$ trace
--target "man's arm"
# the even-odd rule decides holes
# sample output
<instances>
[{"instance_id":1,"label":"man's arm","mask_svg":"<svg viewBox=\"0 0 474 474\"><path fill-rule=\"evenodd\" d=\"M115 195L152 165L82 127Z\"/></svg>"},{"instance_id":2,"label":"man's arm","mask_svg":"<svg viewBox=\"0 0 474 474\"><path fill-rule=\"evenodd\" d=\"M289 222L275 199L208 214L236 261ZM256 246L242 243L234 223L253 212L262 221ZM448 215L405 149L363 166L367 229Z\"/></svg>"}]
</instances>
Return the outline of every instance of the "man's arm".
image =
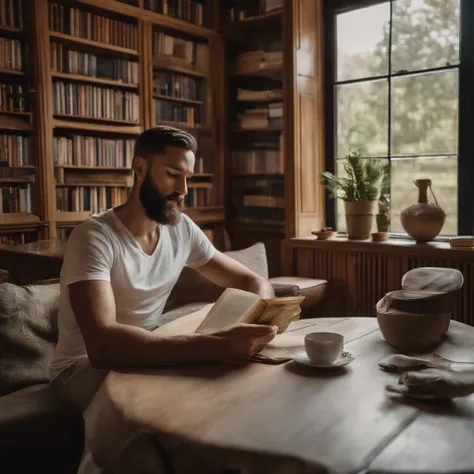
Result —
<instances>
[{"instance_id":1,"label":"man's arm","mask_svg":"<svg viewBox=\"0 0 474 474\"><path fill-rule=\"evenodd\" d=\"M276 328L271 326L240 325L235 328L210 335L195 334L170 337L163 337L141 328L120 324L116 320L115 300L112 288L108 281L90 280L71 284L68 288L71 306L77 320L84 339L89 359L95 368L112 368L138 366L186 364L192 362L206 362L232 358L248 359L272 340L276 333Z\"/></svg>"},{"instance_id":2,"label":"man's arm","mask_svg":"<svg viewBox=\"0 0 474 474\"><path fill-rule=\"evenodd\" d=\"M272 298L275 296L273 288L269 281L253 272L245 266L234 259L216 250L215 254L210 261L196 269L204 276L216 284L226 288L230 287L244 290L258 294L263 298Z\"/></svg>"}]
</instances>

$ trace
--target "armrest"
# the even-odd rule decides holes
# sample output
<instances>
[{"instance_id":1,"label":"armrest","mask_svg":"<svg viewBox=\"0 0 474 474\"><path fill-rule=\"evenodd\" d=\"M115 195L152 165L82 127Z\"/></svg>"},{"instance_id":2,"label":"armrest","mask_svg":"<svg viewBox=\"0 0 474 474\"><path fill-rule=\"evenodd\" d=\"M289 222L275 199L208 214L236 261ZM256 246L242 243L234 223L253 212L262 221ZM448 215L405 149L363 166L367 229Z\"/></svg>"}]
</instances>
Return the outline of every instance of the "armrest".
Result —
<instances>
[{"instance_id":1,"label":"armrest","mask_svg":"<svg viewBox=\"0 0 474 474\"><path fill-rule=\"evenodd\" d=\"M303 309L312 307L321 302L324 298L327 286L327 280L298 277L275 277L268 279L275 288L275 285L288 287L297 288L294 294L305 296L305 299L300 307ZM283 296L290 296L290 294L286 294Z\"/></svg>"}]
</instances>

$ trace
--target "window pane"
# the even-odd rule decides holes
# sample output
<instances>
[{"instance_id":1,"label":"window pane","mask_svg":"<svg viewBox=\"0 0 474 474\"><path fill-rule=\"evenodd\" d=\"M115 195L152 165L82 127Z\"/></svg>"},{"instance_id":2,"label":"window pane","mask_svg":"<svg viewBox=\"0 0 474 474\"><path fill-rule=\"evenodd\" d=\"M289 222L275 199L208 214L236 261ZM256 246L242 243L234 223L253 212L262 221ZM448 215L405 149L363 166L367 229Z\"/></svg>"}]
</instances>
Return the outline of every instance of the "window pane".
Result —
<instances>
[{"instance_id":1,"label":"window pane","mask_svg":"<svg viewBox=\"0 0 474 474\"><path fill-rule=\"evenodd\" d=\"M362 8L338 15L336 24L337 32L337 80L341 81L388 74L389 23L390 17L390 4L389 2L366 8Z\"/></svg>"},{"instance_id":2,"label":"window pane","mask_svg":"<svg viewBox=\"0 0 474 474\"><path fill-rule=\"evenodd\" d=\"M336 229L340 232L346 232L347 230L345 216L345 208L344 203L341 199L337 199L336 208ZM336 160L336 175L339 177L347 177L347 173L344 169L344 164L345 160ZM374 214L374 219L372 227L372 232L377 232L376 219ZM382 159L380 160L384 165L388 163L388 159Z\"/></svg>"},{"instance_id":3,"label":"window pane","mask_svg":"<svg viewBox=\"0 0 474 474\"><path fill-rule=\"evenodd\" d=\"M459 36L460 0L399 0L393 3L392 54L392 74L402 70L412 71L445 66L449 63L453 65L459 63Z\"/></svg>"},{"instance_id":4,"label":"window pane","mask_svg":"<svg viewBox=\"0 0 474 474\"><path fill-rule=\"evenodd\" d=\"M383 80L337 86L336 90L337 110L337 158L344 158L350 151L360 151L362 156L382 157L388 155L388 82Z\"/></svg>"},{"instance_id":5,"label":"window pane","mask_svg":"<svg viewBox=\"0 0 474 474\"><path fill-rule=\"evenodd\" d=\"M392 155L410 155L417 154L421 155L441 153L457 153L458 135L458 70L453 70L440 72L394 78L392 84Z\"/></svg>"},{"instance_id":6,"label":"window pane","mask_svg":"<svg viewBox=\"0 0 474 474\"><path fill-rule=\"evenodd\" d=\"M391 165L391 232L405 232L401 224L400 217L401 211L418 201L418 189L412 182L417 179L432 179L432 188L440 206L445 210L446 219L441 235L457 235L457 215L458 211L457 190L457 157L453 157L417 158L392 160ZM435 201L428 190L429 203Z\"/></svg>"}]
</instances>

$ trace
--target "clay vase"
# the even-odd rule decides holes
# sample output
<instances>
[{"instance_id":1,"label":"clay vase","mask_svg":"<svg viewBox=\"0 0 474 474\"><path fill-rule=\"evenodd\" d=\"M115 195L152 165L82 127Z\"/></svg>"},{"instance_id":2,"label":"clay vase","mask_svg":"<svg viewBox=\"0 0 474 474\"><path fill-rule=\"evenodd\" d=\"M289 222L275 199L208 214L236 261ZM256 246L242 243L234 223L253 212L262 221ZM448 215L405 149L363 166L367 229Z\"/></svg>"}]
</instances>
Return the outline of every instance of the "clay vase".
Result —
<instances>
[{"instance_id":1,"label":"clay vase","mask_svg":"<svg viewBox=\"0 0 474 474\"><path fill-rule=\"evenodd\" d=\"M349 239L356 240L365 240L370 238L371 231L374 213L375 201L362 200L360 201L344 201L345 207L346 221L348 236Z\"/></svg>"},{"instance_id":2,"label":"clay vase","mask_svg":"<svg viewBox=\"0 0 474 474\"><path fill-rule=\"evenodd\" d=\"M443 209L439 206L431 188L431 180L427 179L420 179L413 182L419 189L418 203L411 206L405 209L401 212L401 223L408 235L418 243L424 243L433 240L441 231L445 221L446 215ZM436 204L428 203L427 191L429 187Z\"/></svg>"}]
</instances>

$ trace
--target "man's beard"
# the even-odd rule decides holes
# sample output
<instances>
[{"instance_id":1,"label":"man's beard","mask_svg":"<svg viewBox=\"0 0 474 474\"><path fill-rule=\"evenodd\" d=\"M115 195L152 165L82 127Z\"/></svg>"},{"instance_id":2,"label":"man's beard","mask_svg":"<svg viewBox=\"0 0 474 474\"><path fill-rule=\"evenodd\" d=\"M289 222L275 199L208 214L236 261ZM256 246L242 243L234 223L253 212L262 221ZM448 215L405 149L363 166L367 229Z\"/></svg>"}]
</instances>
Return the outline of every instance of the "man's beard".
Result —
<instances>
[{"instance_id":1,"label":"man's beard","mask_svg":"<svg viewBox=\"0 0 474 474\"><path fill-rule=\"evenodd\" d=\"M152 180L150 173L148 171L141 186L139 194L139 198L142 205L148 218L157 222L158 223L168 225L175 225L181 220L182 195L175 193L167 195L163 195L155 185ZM170 202L172 200L177 201L176 205Z\"/></svg>"}]
</instances>

